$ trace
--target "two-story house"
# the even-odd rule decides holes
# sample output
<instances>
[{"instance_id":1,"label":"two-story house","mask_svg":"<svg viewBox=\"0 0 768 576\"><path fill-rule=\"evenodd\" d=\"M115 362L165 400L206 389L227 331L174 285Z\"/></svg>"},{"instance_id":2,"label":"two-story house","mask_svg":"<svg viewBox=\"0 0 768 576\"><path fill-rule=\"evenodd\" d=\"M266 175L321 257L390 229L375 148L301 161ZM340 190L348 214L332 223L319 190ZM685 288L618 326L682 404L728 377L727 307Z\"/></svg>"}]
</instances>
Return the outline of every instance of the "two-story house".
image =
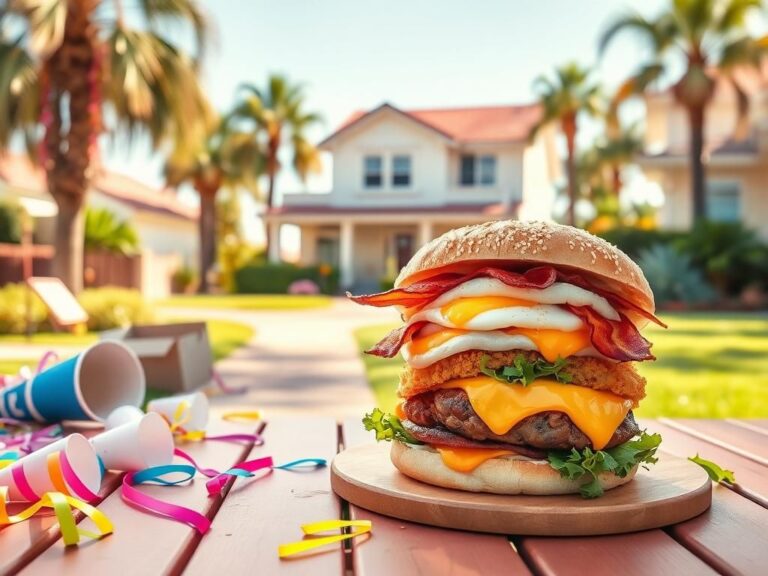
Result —
<instances>
[{"instance_id":1,"label":"two-story house","mask_svg":"<svg viewBox=\"0 0 768 576\"><path fill-rule=\"evenodd\" d=\"M707 212L708 219L718 221L740 221L759 232L762 237L768 239L768 85L757 76L740 77L740 84L749 102L749 123L743 138L734 139L738 119L739 97L729 81L722 79L717 83L714 97L707 109L705 125L705 148ZM637 160L647 178L660 186L666 198L659 214L659 225L665 228L686 229L691 225L692 211L691 180L689 158L689 127L686 111L678 105L670 91L651 93L645 97L646 111L645 151Z\"/></svg>"},{"instance_id":2,"label":"two-story house","mask_svg":"<svg viewBox=\"0 0 768 576\"><path fill-rule=\"evenodd\" d=\"M418 110L402 110L386 103L370 111L355 114L318 145L333 156L333 184L330 193L285 194L282 205L274 208L266 215L270 232L270 259L279 259L279 225L288 224L298 225L301 235L300 262L307 264L327 263L339 267L342 287L375 288L381 278L396 274L422 244L452 228L488 220L509 218L550 219L554 195L553 180L560 176L553 129L544 129L532 143L527 139L531 129L541 116L537 105Z\"/></svg>"}]
</instances>

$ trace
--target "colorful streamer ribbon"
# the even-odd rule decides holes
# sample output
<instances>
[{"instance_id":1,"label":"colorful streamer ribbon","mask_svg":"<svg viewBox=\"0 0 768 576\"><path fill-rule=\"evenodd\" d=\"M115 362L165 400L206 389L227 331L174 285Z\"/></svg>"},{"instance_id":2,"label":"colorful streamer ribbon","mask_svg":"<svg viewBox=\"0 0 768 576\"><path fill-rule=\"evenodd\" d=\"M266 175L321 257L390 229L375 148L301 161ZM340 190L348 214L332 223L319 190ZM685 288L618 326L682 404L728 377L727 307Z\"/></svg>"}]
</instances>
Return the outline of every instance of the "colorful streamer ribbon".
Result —
<instances>
[{"instance_id":1,"label":"colorful streamer ribbon","mask_svg":"<svg viewBox=\"0 0 768 576\"><path fill-rule=\"evenodd\" d=\"M369 520L326 520L300 526L305 535L312 536L326 532L347 528L359 528L348 533L312 538L290 543L279 545L278 550L278 554L281 559L327 545L358 537L371 532L373 523Z\"/></svg>"},{"instance_id":2,"label":"colorful streamer ribbon","mask_svg":"<svg viewBox=\"0 0 768 576\"><path fill-rule=\"evenodd\" d=\"M28 520L43 508L52 508L59 523L64 543L68 546L78 544L82 535L91 539L99 539L113 532L113 526L108 517L93 506L69 495L58 492L47 492L35 503L15 515L9 515L6 506L8 498L8 487L0 485L0 525L16 524ZM94 532L82 529L77 526L73 514L73 509L79 510L93 522L99 532Z\"/></svg>"},{"instance_id":3,"label":"colorful streamer ribbon","mask_svg":"<svg viewBox=\"0 0 768 576\"><path fill-rule=\"evenodd\" d=\"M250 423L261 420L262 417L260 412L256 410L250 411L233 411L225 413L221 416L223 420L232 422L243 423Z\"/></svg>"},{"instance_id":4,"label":"colorful streamer ribbon","mask_svg":"<svg viewBox=\"0 0 768 576\"><path fill-rule=\"evenodd\" d=\"M208 518L198 512L185 507L172 504L152 497L133 487L140 484L151 483L166 485L175 485L190 481L195 476L195 467L187 465L176 465L172 464L149 468L139 472L132 472L125 475L123 479L121 494L122 499L127 503L150 513L166 517L191 526L201 534L205 534L210 528L211 522ZM182 474L181 479L167 480L164 477L170 474Z\"/></svg>"},{"instance_id":5,"label":"colorful streamer ribbon","mask_svg":"<svg viewBox=\"0 0 768 576\"><path fill-rule=\"evenodd\" d=\"M234 388L226 384L223 378L218 371L212 368L211 378L223 393L233 395L238 395L243 394L247 391L247 387Z\"/></svg>"},{"instance_id":6,"label":"colorful streamer ribbon","mask_svg":"<svg viewBox=\"0 0 768 576\"><path fill-rule=\"evenodd\" d=\"M230 442L241 442L252 443L259 446L265 443L259 434L241 433L217 435L209 435L203 430L186 430L183 425L190 420L189 407L188 402L181 402L178 406L171 421L166 418L168 422L175 439L182 442L187 441L197 442L206 440ZM258 411L243 411L241 412L231 412L223 415L223 419L231 421L248 422L261 419Z\"/></svg>"}]
</instances>

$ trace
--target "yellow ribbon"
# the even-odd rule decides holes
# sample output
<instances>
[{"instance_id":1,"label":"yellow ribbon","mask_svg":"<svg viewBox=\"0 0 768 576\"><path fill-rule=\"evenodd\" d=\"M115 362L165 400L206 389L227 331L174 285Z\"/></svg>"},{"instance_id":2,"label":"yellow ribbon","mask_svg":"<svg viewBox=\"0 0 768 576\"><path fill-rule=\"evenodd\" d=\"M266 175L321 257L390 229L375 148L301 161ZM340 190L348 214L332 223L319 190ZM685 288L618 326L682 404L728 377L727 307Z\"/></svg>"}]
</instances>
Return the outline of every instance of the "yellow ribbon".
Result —
<instances>
[{"instance_id":1,"label":"yellow ribbon","mask_svg":"<svg viewBox=\"0 0 768 576\"><path fill-rule=\"evenodd\" d=\"M15 515L8 515L6 505L8 497L8 487L0 485L0 526L19 523L27 520L44 507L52 508L59 523L64 543L68 546L78 544L81 536L93 539L99 539L113 532L113 525L107 516L94 507L78 499L59 492L46 492L40 500ZM73 508L81 511L92 521L98 530L98 533L78 528L73 515Z\"/></svg>"},{"instance_id":2,"label":"yellow ribbon","mask_svg":"<svg viewBox=\"0 0 768 576\"><path fill-rule=\"evenodd\" d=\"M301 528L305 535L312 535L348 527L354 527L359 529L348 533L336 535L313 538L295 542L279 545L278 550L278 554L280 558L284 558L330 544L354 538L365 534L371 532L373 523L369 520L327 520L314 523L302 525Z\"/></svg>"},{"instance_id":3,"label":"yellow ribbon","mask_svg":"<svg viewBox=\"0 0 768 576\"><path fill-rule=\"evenodd\" d=\"M232 422L249 423L255 421L261 420L261 416L260 411L254 410L252 411L233 411L225 413L221 416L223 420Z\"/></svg>"}]
</instances>

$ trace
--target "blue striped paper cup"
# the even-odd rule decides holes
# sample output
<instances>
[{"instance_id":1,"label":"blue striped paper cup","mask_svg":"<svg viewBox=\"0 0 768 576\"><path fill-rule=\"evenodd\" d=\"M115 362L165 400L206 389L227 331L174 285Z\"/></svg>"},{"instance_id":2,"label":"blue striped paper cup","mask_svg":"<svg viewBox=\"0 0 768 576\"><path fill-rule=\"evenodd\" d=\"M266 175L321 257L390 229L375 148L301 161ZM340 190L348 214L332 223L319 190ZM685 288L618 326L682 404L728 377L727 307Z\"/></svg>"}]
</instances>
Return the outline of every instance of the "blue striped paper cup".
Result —
<instances>
[{"instance_id":1,"label":"blue striped paper cup","mask_svg":"<svg viewBox=\"0 0 768 576\"><path fill-rule=\"evenodd\" d=\"M38 374L33 379L0 392L0 407L11 417L27 420L33 419L43 422L57 422L63 420L91 420L104 421L115 408L125 405L140 406L143 402L146 388L144 371L135 353L119 341L100 341L80 354L59 363Z\"/></svg>"}]
</instances>

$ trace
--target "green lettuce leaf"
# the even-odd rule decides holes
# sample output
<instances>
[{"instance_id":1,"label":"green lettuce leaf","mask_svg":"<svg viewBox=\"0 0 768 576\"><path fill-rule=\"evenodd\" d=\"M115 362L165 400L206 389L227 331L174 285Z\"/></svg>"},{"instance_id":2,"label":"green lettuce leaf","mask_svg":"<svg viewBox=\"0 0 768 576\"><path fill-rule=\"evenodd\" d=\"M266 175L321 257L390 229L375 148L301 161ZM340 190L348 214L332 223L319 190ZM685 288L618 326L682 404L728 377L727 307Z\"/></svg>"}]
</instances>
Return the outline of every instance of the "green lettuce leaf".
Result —
<instances>
[{"instance_id":1,"label":"green lettuce leaf","mask_svg":"<svg viewBox=\"0 0 768 576\"><path fill-rule=\"evenodd\" d=\"M526 359L523 355L519 353L514 360L512 366L506 366L496 369L492 369L487 366L490 356L485 354L481 359L479 370L485 375L505 383L512 384L516 383L527 387L537 379L547 377L553 377L560 382L569 384L572 380L572 375L564 371L566 367L566 360L559 358L552 364L541 358L538 358L531 362Z\"/></svg>"},{"instance_id":2,"label":"green lettuce leaf","mask_svg":"<svg viewBox=\"0 0 768 576\"><path fill-rule=\"evenodd\" d=\"M421 444L423 443L411 436L403 426L399 418L392 414L383 412L376 407L371 413L365 415L362 421L366 431L375 431L376 441L388 441L397 440L411 444Z\"/></svg>"},{"instance_id":3,"label":"green lettuce leaf","mask_svg":"<svg viewBox=\"0 0 768 576\"><path fill-rule=\"evenodd\" d=\"M696 457L690 457L687 459L700 466L706 471L710 479L718 483L726 482L732 484L736 483L735 475L733 471L721 468L718 464L700 457L697 452Z\"/></svg>"},{"instance_id":4,"label":"green lettuce leaf","mask_svg":"<svg viewBox=\"0 0 768 576\"><path fill-rule=\"evenodd\" d=\"M619 477L625 477L635 465L644 464L652 464L658 461L654 454L661 442L661 436L657 434L647 434L644 430L640 436L625 443L606 450L595 451L588 447L580 451L574 448L570 451L552 451L548 453L548 459L549 465L560 473L562 477L575 481L581 482L580 491L583 498L595 498L601 496L603 491L598 479L599 474L610 471Z\"/></svg>"}]
</instances>

